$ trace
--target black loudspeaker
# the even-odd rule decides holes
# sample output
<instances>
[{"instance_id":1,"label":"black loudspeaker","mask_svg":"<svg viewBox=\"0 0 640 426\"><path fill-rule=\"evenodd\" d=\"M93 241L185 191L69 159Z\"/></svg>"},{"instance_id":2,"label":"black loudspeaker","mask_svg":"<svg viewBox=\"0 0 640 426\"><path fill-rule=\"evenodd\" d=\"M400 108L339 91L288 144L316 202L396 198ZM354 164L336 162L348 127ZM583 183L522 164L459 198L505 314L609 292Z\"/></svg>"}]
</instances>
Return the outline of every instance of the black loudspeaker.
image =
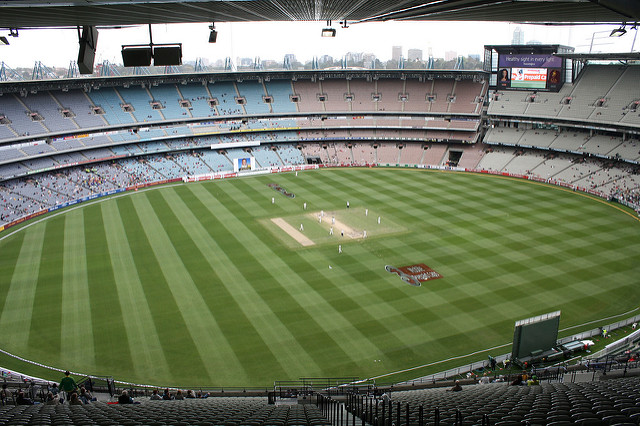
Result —
<instances>
[{"instance_id":1,"label":"black loudspeaker","mask_svg":"<svg viewBox=\"0 0 640 426\"><path fill-rule=\"evenodd\" d=\"M210 33L209 39L209 43L216 43L217 39L217 31L214 29L212 29Z\"/></svg>"},{"instance_id":2,"label":"black loudspeaker","mask_svg":"<svg viewBox=\"0 0 640 426\"><path fill-rule=\"evenodd\" d=\"M181 45L172 46L154 47L153 52L154 66L176 66L182 64L182 52Z\"/></svg>"},{"instance_id":3,"label":"black loudspeaker","mask_svg":"<svg viewBox=\"0 0 640 426\"><path fill-rule=\"evenodd\" d=\"M93 74L94 63L97 43L98 36L98 32L96 28L92 26L84 26L81 37L79 41L79 51L77 63L80 74Z\"/></svg>"},{"instance_id":4,"label":"black loudspeaker","mask_svg":"<svg viewBox=\"0 0 640 426\"><path fill-rule=\"evenodd\" d=\"M123 63L125 67L150 66L151 63L152 51L151 47L122 47L122 53Z\"/></svg>"}]
</instances>

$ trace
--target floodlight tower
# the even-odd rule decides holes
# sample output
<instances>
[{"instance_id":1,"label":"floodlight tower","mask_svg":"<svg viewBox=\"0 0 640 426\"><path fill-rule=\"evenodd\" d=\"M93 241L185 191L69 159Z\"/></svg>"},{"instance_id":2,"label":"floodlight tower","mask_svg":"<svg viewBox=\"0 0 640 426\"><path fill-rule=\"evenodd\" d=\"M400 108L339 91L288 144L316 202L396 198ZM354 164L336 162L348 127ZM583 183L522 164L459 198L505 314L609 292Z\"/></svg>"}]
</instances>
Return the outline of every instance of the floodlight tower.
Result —
<instances>
[{"instance_id":1,"label":"floodlight tower","mask_svg":"<svg viewBox=\"0 0 640 426\"><path fill-rule=\"evenodd\" d=\"M203 58L197 58L195 63L194 70L196 72L203 72L205 71L205 67L203 64Z\"/></svg>"},{"instance_id":2,"label":"floodlight tower","mask_svg":"<svg viewBox=\"0 0 640 426\"><path fill-rule=\"evenodd\" d=\"M21 81L25 79L18 73L10 67L4 62L2 62L0 66L0 81Z\"/></svg>"},{"instance_id":3,"label":"floodlight tower","mask_svg":"<svg viewBox=\"0 0 640 426\"><path fill-rule=\"evenodd\" d=\"M66 76L68 78L74 78L78 76L79 75L79 71L78 66L76 61L71 60L68 69Z\"/></svg>"},{"instance_id":4,"label":"floodlight tower","mask_svg":"<svg viewBox=\"0 0 640 426\"><path fill-rule=\"evenodd\" d=\"M225 63L224 70L227 71L236 71L236 67L231 58L232 57L226 57L225 59Z\"/></svg>"},{"instance_id":5,"label":"floodlight tower","mask_svg":"<svg viewBox=\"0 0 640 426\"><path fill-rule=\"evenodd\" d=\"M120 76L120 73L115 66L108 61L109 60L104 60L101 66L100 67L99 74L101 77L110 76Z\"/></svg>"},{"instance_id":6,"label":"floodlight tower","mask_svg":"<svg viewBox=\"0 0 640 426\"><path fill-rule=\"evenodd\" d=\"M54 72L40 61L36 61L32 73L32 80L40 80L48 78L53 79L57 78Z\"/></svg>"},{"instance_id":7,"label":"floodlight tower","mask_svg":"<svg viewBox=\"0 0 640 426\"><path fill-rule=\"evenodd\" d=\"M150 71L149 71L148 67L144 66L135 66L137 67L133 67L133 74L136 75L150 75Z\"/></svg>"}]
</instances>

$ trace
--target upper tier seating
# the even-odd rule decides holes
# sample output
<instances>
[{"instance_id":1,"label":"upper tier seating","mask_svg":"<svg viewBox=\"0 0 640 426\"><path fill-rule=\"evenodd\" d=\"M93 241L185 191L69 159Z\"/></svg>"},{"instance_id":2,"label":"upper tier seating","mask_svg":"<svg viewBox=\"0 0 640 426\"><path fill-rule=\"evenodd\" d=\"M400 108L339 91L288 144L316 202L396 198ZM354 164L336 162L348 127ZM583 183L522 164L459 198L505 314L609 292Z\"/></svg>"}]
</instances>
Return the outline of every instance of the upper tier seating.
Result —
<instances>
[{"instance_id":1,"label":"upper tier seating","mask_svg":"<svg viewBox=\"0 0 640 426\"><path fill-rule=\"evenodd\" d=\"M290 80L271 80L264 83L267 90L267 94L272 97L272 102L271 107L274 113L280 113L297 112L296 105L295 103L291 102L292 88Z\"/></svg>"},{"instance_id":2,"label":"upper tier seating","mask_svg":"<svg viewBox=\"0 0 640 426\"><path fill-rule=\"evenodd\" d=\"M30 111L39 113L38 114L43 118L42 123L50 132L58 132L76 130L79 128L74 122L71 117L64 117L61 109L63 109L47 91L29 95L21 99Z\"/></svg>"},{"instance_id":3,"label":"upper tier seating","mask_svg":"<svg viewBox=\"0 0 640 426\"><path fill-rule=\"evenodd\" d=\"M596 123L608 123L627 124L633 126L640 126L640 107L633 111L635 102L640 101L640 91L638 83L640 79L640 65L587 65L574 84L565 84L558 93L546 92L508 91L500 92L491 100L488 111L488 115L502 115L523 116L547 118L557 118Z\"/></svg>"},{"instance_id":4,"label":"upper tier seating","mask_svg":"<svg viewBox=\"0 0 640 426\"><path fill-rule=\"evenodd\" d=\"M303 80L271 80L265 77L265 81L216 81L212 83L154 83L117 86L118 81L114 81L115 87L93 87L86 92L78 89L45 90L20 96L10 92L0 97L0 140L55 133L62 134L109 126L124 126L173 120L198 119L221 115L272 114L290 113L392 111L396 112L451 113L479 113L480 104L476 101L483 96L484 85L470 81L449 79L419 81L414 79L407 80L321 79L317 81ZM476 124L456 120L460 128L475 128Z\"/></svg>"},{"instance_id":5,"label":"upper tier seating","mask_svg":"<svg viewBox=\"0 0 640 426\"><path fill-rule=\"evenodd\" d=\"M120 87L117 89L125 103L130 105L134 108L131 113L135 117L137 122L146 122L162 120L166 118L162 114L163 109L153 109L151 103L153 100L147 89L136 86L131 86L129 87Z\"/></svg>"},{"instance_id":6,"label":"upper tier seating","mask_svg":"<svg viewBox=\"0 0 640 426\"><path fill-rule=\"evenodd\" d=\"M187 109L180 106L180 102L182 99L179 92L174 84L163 84L165 85L152 86L149 90L153 96L153 100L159 103L162 107L161 112L164 118L168 120L173 119L182 119L190 117L187 111Z\"/></svg>"},{"instance_id":7,"label":"upper tier seating","mask_svg":"<svg viewBox=\"0 0 640 426\"><path fill-rule=\"evenodd\" d=\"M357 79L348 80L349 90L349 95L351 95L353 99L350 103L350 111L376 111L376 103L374 100L373 95L375 92L375 82L368 82L365 80Z\"/></svg>"},{"instance_id":8,"label":"upper tier seating","mask_svg":"<svg viewBox=\"0 0 640 426\"><path fill-rule=\"evenodd\" d=\"M298 97L298 107L299 111L310 112L321 112L325 111L324 107L324 103L319 100L319 95L321 95L321 89L318 83L315 83L307 81L300 81L300 80L293 83L294 93L292 93Z\"/></svg>"},{"instance_id":9,"label":"upper tier seating","mask_svg":"<svg viewBox=\"0 0 640 426\"><path fill-rule=\"evenodd\" d=\"M248 115L249 114L267 114L271 112L271 110L268 103L265 103L263 98L265 95L263 84L256 81L244 81L236 84L241 97L245 99L244 107Z\"/></svg>"},{"instance_id":10,"label":"upper tier seating","mask_svg":"<svg viewBox=\"0 0 640 426\"><path fill-rule=\"evenodd\" d=\"M82 128L95 128L105 126L106 124L101 115L98 115L93 112L93 106L90 102L86 94L82 91L77 89L73 89L66 92L62 91L50 92L60 103L64 108L68 108L74 115L73 120Z\"/></svg>"},{"instance_id":11,"label":"upper tier seating","mask_svg":"<svg viewBox=\"0 0 640 426\"><path fill-rule=\"evenodd\" d=\"M11 122L7 125L0 125L0 127L6 126L10 126L17 135L21 136L47 134L47 129L41 125L41 121L34 121L30 115L31 113L18 98L13 94L8 94L0 97L0 116L4 116Z\"/></svg>"},{"instance_id":12,"label":"upper tier seating","mask_svg":"<svg viewBox=\"0 0 640 426\"><path fill-rule=\"evenodd\" d=\"M209 103L210 96L205 85L200 84L191 83L189 84L178 86L178 90L182 93L183 98L189 102L191 106L187 109L190 111L192 117L209 117L217 115L216 110Z\"/></svg>"},{"instance_id":13,"label":"upper tier seating","mask_svg":"<svg viewBox=\"0 0 640 426\"><path fill-rule=\"evenodd\" d=\"M245 112L242 106L235 101L239 97L233 82L221 81L216 81L215 83L207 85L213 98L218 100L217 109L221 115L243 115Z\"/></svg>"},{"instance_id":14,"label":"upper tier seating","mask_svg":"<svg viewBox=\"0 0 640 426\"><path fill-rule=\"evenodd\" d=\"M101 107L104 112L103 118L106 120L109 125L118 125L135 123L134 118L129 112L125 112L122 106L124 103L114 88L104 87L99 90L95 90L88 93L94 105Z\"/></svg>"}]
</instances>

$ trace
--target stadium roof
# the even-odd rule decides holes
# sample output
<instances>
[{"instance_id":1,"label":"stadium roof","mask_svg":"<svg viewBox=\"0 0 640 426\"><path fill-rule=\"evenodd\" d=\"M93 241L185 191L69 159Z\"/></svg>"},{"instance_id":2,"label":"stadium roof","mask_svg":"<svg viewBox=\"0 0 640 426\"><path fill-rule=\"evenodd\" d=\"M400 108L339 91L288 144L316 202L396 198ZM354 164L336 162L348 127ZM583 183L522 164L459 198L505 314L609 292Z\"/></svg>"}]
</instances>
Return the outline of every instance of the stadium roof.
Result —
<instances>
[{"instance_id":1,"label":"stadium roof","mask_svg":"<svg viewBox=\"0 0 640 426\"><path fill-rule=\"evenodd\" d=\"M82 25L110 26L158 23L269 21L339 21L358 22L391 20L498 21L548 23L615 23L640 21L640 1L634 0L368 0L182 0L0 0L0 28L66 27Z\"/></svg>"},{"instance_id":2,"label":"stadium roof","mask_svg":"<svg viewBox=\"0 0 640 426\"><path fill-rule=\"evenodd\" d=\"M630 52L628 53L556 53L557 56L563 57L574 60L583 61L591 61L589 60L598 61L640 61L640 52Z\"/></svg>"}]
</instances>

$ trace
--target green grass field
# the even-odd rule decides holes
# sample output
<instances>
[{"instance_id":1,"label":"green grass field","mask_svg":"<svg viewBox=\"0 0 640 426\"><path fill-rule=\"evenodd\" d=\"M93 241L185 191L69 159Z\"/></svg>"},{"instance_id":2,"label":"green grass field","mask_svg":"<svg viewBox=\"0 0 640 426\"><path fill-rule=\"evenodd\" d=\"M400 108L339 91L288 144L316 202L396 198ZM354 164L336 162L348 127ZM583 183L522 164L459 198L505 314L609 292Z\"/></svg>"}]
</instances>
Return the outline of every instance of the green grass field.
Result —
<instances>
[{"instance_id":1,"label":"green grass field","mask_svg":"<svg viewBox=\"0 0 640 426\"><path fill-rule=\"evenodd\" d=\"M269 386L273 381L305 377L376 376L511 342L514 321L560 308L563 328L638 308L640 267L640 224L633 214L605 202L551 186L493 176L381 168L324 170L161 187L78 206L0 237L0 347L11 353L55 367L136 382L164 385ZM385 265L400 266L424 263L444 276L414 288L383 269ZM368 239L330 236L313 217L304 216L322 210L338 215L350 227L369 230ZM303 247L269 220L278 216L297 228L301 220L307 220L305 234L315 245ZM59 375L1 356L0 365L59 380ZM391 381L415 377L470 361L462 360L388 377ZM267 186L272 181L296 195L290 200ZM493 355L509 352L510 346L493 351Z\"/></svg>"}]
</instances>

